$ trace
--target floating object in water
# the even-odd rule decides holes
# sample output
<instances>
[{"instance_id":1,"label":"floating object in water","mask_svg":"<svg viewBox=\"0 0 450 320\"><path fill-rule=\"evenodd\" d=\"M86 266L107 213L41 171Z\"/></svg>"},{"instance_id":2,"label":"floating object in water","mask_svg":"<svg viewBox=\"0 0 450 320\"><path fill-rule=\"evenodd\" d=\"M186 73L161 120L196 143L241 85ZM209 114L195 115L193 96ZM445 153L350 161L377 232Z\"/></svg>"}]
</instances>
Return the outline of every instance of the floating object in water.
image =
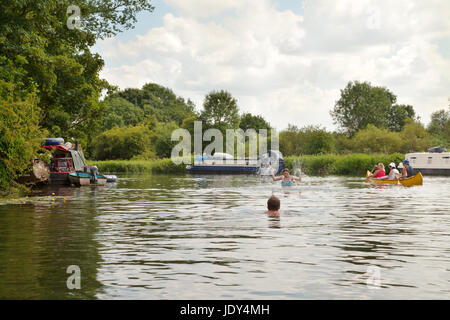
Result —
<instances>
[{"instance_id":1,"label":"floating object in water","mask_svg":"<svg viewBox=\"0 0 450 320\"><path fill-rule=\"evenodd\" d=\"M117 176L113 175L103 175L107 178L107 182L109 183L113 182L117 182L118 179Z\"/></svg>"},{"instance_id":2,"label":"floating object in water","mask_svg":"<svg viewBox=\"0 0 450 320\"><path fill-rule=\"evenodd\" d=\"M422 185L423 183L423 177L421 173L420 172L413 176L409 178L398 180L397 179L393 180L371 178L368 178L369 174L370 176L370 171L367 171L366 175L366 179L370 182L376 183L379 184L389 184L398 185L409 186Z\"/></svg>"}]
</instances>

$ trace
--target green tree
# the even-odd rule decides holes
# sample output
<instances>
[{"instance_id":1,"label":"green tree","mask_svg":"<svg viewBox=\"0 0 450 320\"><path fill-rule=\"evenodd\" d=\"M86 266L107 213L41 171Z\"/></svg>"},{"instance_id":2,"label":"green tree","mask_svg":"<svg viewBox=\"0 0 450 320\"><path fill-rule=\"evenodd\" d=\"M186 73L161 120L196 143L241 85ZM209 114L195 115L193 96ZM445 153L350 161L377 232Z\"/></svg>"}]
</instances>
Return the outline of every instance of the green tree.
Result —
<instances>
[{"instance_id":1,"label":"green tree","mask_svg":"<svg viewBox=\"0 0 450 320\"><path fill-rule=\"evenodd\" d=\"M413 152L422 152L427 150L431 145L431 141L429 133L426 130L422 123L409 119L400 134L402 139L402 152L406 153Z\"/></svg>"},{"instance_id":2,"label":"green tree","mask_svg":"<svg viewBox=\"0 0 450 320\"><path fill-rule=\"evenodd\" d=\"M200 116L200 120L204 121L206 127L219 129L223 132L227 129L235 129L239 128L240 117L238 111L237 100L228 92L222 90L220 91L213 91L206 95L203 105L203 110Z\"/></svg>"},{"instance_id":3,"label":"green tree","mask_svg":"<svg viewBox=\"0 0 450 320\"><path fill-rule=\"evenodd\" d=\"M387 128L392 131L400 132L408 121L415 120L416 116L414 108L410 105L392 105L387 115L387 119L388 123Z\"/></svg>"},{"instance_id":4,"label":"green tree","mask_svg":"<svg viewBox=\"0 0 450 320\"><path fill-rule=\"evenodd\" d=\"M354 152L371 153L385 153L385 154L398 152L402 146L402 138L398 132L392 132L387 129L382 128L378 128L370 123L366 128L361 130L356 133L352 139L352 148Z\"/></svg>"},{"instance_id":5,"label":"green tree","mask_svg":"<svg viewBox=\"0 0 450 320\"><path fill-rule=\"evenodd\" d=\"M349 82L345 89L341 90L341 96L330 113L335 123L339 125L349 136L353 136L358 131L365 128L370 124L380 128L387 128L393 131L401 131L407 118L413 118L415 114L413 107L408 105L394 105L397 98L392 92L383 87L372 86L369 82L362 82L355 81L354 83Z\"/></svg>"},{"instance_id":6,"label":"green tree","mask_svg":"<svg viewBox=\"0 0 450 320\"><path fill-rule=\"evenodd\" d=\"M152 144L155 148L156 155L161 158L170 158L173 147L179 142L175 141L171 141L171 136L173 131L179 128L173 121L169 123L159 123L155 129L153 137Z\"/></svg>"},{"instance_id":7,"label":"green tree","mask_svg":"<svg viewBox=\"0 0 450 320\"><path fill-rule=\"evenodd\" d=\"M144 118L144 110L141 108L120 97L114 97L105 99L104 104L104 113L102 127L103 130L107 130L111 129L116 126L120 127L125 126L135 126L141 122Z\"/></svg>"},{"instance_id":8,"label":"green tree","mask_svg":"<svg viewBox=\"0 0 450 320\"><path fill-rule=\"evenodd\" d=\"M15 68L20 68L24 70L21 78L15 83L17 91L31 92L31 88L37 87L38 105L43 112L42 125L55 135L61 135L67 139L72 137L84 143L90 140L98 128L101 112L99 100L102 90L111 88L107 82L99 78L99 73L104 63L101 57L90 50L97 39L112 35L122 30L131 28L136 19L137 13L143 10L153 10L149 0L118 0L112 3L106 0L24 0L20 1L1 1L0 6L0 55L13 62ZM67 11L70 5L77 5L81 10L81 28L68 28L67 22L74 12ZM0 61L0 69L6 66Z\"/></svg>"},{"instance_id":9,"label":"green tree","mask_svg":"<svg viewBox=\"0 0 450 320\"><path fill-rule=\"evenodd\" d=\"M35 94L30 94L26 96L21 100L13 98L15 86L0 79L0 194L5 194L11 191L17 185L15 181L22 176L27 174L31 166L33 160L37 155L43 137L45 133L38 125L41 115L40 109L36 105L37 99Z\"/></svg>"},{"instance_id":10,"label":"green tree","mask_svg":"<svg viewBox=\"0 0 450 320\"><path fill-rule=\"evenodd\" d=\"M268 130L268 135L270 135L270 129L271 127L269 123L261 116L257 115L253 115L250 113L245 113L241 116L240 120L239 127L245 131L249 129L254 129L257 133L260 129L264 129Z\"/></svg>"},{"instance_id":11,"label":"green tree","mask_svg":"<svg viewBox=\"0 0 450 320\"><path fill-rule=\"evenodd\" d=\"M352 141L346 134L339 132L333 132L332 134L334 139L336 152L340 154L348 154L352 152Z\"/></svg>"},{"instance_id":12,"label":"green tree","mask_svg":"<svg viewBox=\"0 0 450 320\"><path fill-rule=\"evenodd\" d=\"M119 97L126 100L135 106L141 108L144 116L155 115L157 120L160 122L174 122L180 126L185 118L195 115L194 105L192 101L178 96L170 89L153 83L147 83L141 89L129 88L112 94L111 97Z\"/></svg>"},{"instance_id":13,"label":"green tree","mask_svg":"<svg viewBox=\"0 0 450 320\"><path fill-rule=\"evenodd\" d=\"M325 130L325 129L318 126L308 126L304 128L303 127L302 131L305 141L305 154L315 155L317 154L330 153L334 148L334 139L333 135Z\"/></svg>"},{"instance_id":14,"label":"green tree","mask_svg":"<svg viewBox=\"0 0 450 320\"><path fill-rule=\"evenodd\" d=\"M288 128L279 133L280 150L285 156L309 154L310 155L325 153L331 153L334 149L334 139L333 135L322 128L318 126L307 126L300 129L293 125L288 124Z\"/></svg>"},{"instance_id":15,"label":"green tree","mask_svg":"<svg viewBox=\"0 0 450 320\"><path fill-rule=\"evenodd\" d=\"M151 146L150 142L152 137L152 133L147 126L140 124L142 125L131 127L115 127L110 130L104 132L97 137L93 153L94 158L98 160L110 160L123 159L127 160L137 156L147 155L151 153Z\"/></svg>"},{"instance_id":16,"label":"green tree","mask_svg":"<svg viewBox=\"0 0 450 320\"><path fill-rule=\"evenodd\" d=\"M431 121L427 127L427 131L432 135L434 142L450 149L450 108L447 112L443 109L435 112L431 116Z\"/></svg>"}]
</instances>

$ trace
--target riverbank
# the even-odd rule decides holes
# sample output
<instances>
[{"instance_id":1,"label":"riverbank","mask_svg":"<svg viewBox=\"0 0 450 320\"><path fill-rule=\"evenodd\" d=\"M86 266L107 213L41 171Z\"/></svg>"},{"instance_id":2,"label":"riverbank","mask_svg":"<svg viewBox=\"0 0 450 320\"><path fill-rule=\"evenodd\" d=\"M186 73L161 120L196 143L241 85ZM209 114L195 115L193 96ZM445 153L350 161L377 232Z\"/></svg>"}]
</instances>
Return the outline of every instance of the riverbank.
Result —
<instances>
[{"instance_id":1,"label":"riverbank","mask_svg":"<svg viewBox=\"0 0 450 320\"><path fill-rule=\"evenodd\" d=\"M389 154L391 155L381 154L376 154L372 155L362 154L334 155L336 154L316 155L290 156L285 158L285 166L292 170L300 167L304 173L310 175L342 175L365 176L366 170L371 170L375 164L380 163L385 164L386 168L389 163L393 162L397 165L404 160L404 155L400 153Z\"/></svg>"},{"instance_id":2,"label":"riverbank","mask_svg":"<svg viewBox=\"0 0 450 320\"><path fill-rule=\"evenodd\" d=\"M399 153L389 155L381 154L372 155L360 154L337 155L333 154L323 155L290 156L285 158L285 166L291 170L300 167L305 174L312 175L349 175L360 176L364 175L367 169L371 170L374 164L381 162L386 165L391 162L399 163L404 159L404 155ZM176 165L169 159L158 159L156 160L119 160L97 161L87 161L91 165L96 165L101 173L174 173L181 174L186 172L185 164Z\"/></svg>"},{"instance_id":3,"label":"riverbank","mask_svg":"<svg viewBox=\"0 0 450 320\"><path fill-rule=\"evenodd\" d=\"M173 163L171 159L167 159L144 160L117 160L95 161L88 161L88 165L96 165L101 173L185 173L186 171L185 166L187 165L183 164L177 165Z\"/></svg>"}]
</instances>

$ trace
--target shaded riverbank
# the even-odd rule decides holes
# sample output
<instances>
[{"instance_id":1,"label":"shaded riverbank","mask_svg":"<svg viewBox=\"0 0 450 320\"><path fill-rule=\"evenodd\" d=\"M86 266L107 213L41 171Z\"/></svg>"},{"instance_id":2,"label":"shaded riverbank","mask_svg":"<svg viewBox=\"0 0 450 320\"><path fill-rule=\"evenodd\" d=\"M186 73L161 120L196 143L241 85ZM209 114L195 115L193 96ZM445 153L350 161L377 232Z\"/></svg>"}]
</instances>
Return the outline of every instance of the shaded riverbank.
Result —
<instances>
[{"instance_id":1,"label":"shaded riverbank","mask_svg":"<svg viewBox=\"0 0 450 320\"><path fill-rule=\"evenodd\" d=\"M289 156L285 158L285 166L290 169L301 168L303 172L309 175L342 175L365 176L366 170L371 170L374 164L382 162L386 165L391 162L399 163L404 159L404 155L399 153L388 155L381 154L373 155L359 154L337 155L331 154L321 155ZM169 159L157 159L155 160L121 160L99 161L88 161L90 165L96 165L101 173L172 173L181 174L186 172L185 164L176 165Z\"/></svg>"}]
</instances>

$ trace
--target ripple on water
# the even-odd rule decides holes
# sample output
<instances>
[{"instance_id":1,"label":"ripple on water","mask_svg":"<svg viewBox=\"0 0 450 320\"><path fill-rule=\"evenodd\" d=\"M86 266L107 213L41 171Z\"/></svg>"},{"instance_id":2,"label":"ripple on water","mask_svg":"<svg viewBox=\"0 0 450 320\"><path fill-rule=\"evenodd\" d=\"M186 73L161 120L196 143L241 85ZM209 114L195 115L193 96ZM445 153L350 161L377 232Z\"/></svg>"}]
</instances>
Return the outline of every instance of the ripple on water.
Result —
<instances>
[{"instance_id":1,"label":"ripple on water","mask_svg":"<svg viewBox=\"0 0 450 320\"><path fill-rule=\"evenodd\" d=\"M447 296L450 279L450 179L425 177L424 186L409 188L398 186L375 187L358 178L326 177L305 177L302 183L290 188L283 188L266 177L250 176L138 176L120 177L119 183L102 188L71 188L42 191L39 197L20 204L8 203L0 206L0 283L4 284L0 297L37 297L72 297L63 286L54 285L65 281L64 267L76 263L89 274L79 297L87 298L164 299L234 299L373 298L439 298ZM266 201L273 194L281 199L281 216L265 216ZM50 191L68 200L53 203L46 201ZM370 289L374 274L380 276L380 290ZM19 270L31 275L20 280Z\"/></svg>"}]
</instances>

